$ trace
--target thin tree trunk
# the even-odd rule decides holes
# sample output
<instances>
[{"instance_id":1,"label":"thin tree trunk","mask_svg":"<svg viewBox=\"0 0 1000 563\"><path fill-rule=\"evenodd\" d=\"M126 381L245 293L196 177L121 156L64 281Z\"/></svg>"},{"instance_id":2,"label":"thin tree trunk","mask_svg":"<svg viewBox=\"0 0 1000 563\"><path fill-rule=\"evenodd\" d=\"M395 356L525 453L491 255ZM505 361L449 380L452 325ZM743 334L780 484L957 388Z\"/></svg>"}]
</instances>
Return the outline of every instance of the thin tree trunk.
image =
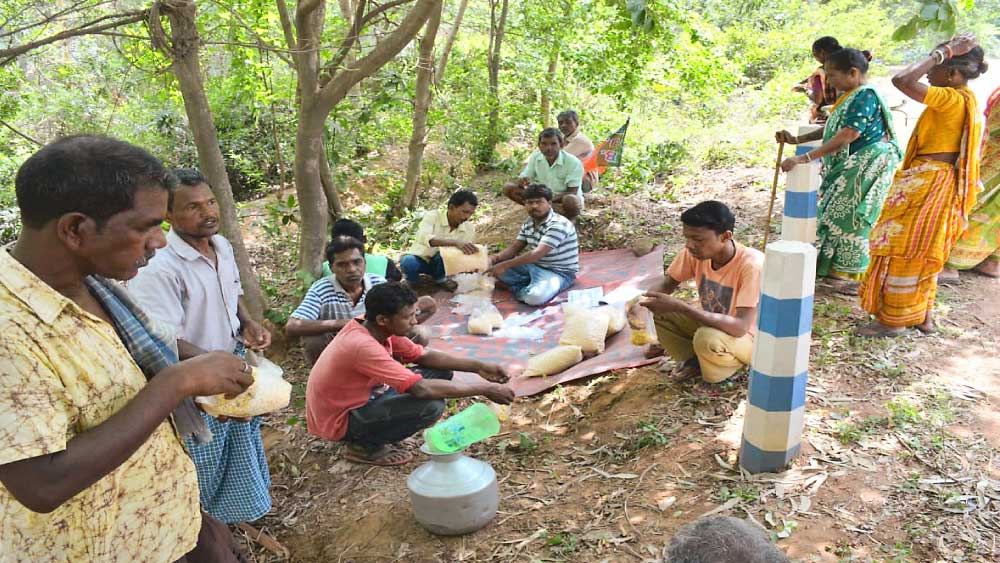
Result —
<instances>
[{"instance_id":1,"label":"thin tree trunk","mask_svg":"<svg viewBox=\"0 0 1000 563\"><path fill-rule=\"evenodd\" d=\"M426 143L427 131L427 116L432 100L431 84L433 80L434 66L433 49L441 18L441 8L439 4L429 17L419 46L418 67L416 80L412 131L408 149L408 160L403 200L397 210L397 214L404 209L411 209L415 206L418 194L419 180Z\"/></svg>"},{"instance_id":2,"label":"thin tree trunk","mask_svg":"<svg viewBox=\"0 0 1000 563\"><path fill-rule=\"evenodd\" d=\"M202 80L199 59L200 40L195 22L196 7L193 1L175 0L169 3L157 3L158 8L170 19L171 37L168 44L162 34L158 10L151 10L150 27L156 45L172 59L171 71L177 79L198 154L200 171L208 178L219 205L221 214L221 232L232 243L244 291L244 299L251 315L258 319L262 316L266 303L243 240L236 213L236 208L223 157L219 145L217 132Z\"/></svg>"},{"instance_id":3,"label":"thin tree trunk","mask_svg":"<svg viewBox=\"0 0 1000 563\"><path fill-rule=\"evenodd\" d=\"M446 39L444 46L437 64L437 67L433 78L435 86L438 86L443 78L448 59L457 35L468 4L468 0L460 0L458 10L454 21Z\"/></svg>"},{"instance_id":4,"label":"thin tree trunk","mask_svg":"<svg viewBox=\"0 0 1000 563\"><path fill-rule=\"evenodd\" d=\"M492 160L496 146L499 141L499 112L500 108L499 91L499 73L501 61L501 48L509 5L508 0L500 0L500 13L497 19L496 6L498 0L490 0L491 18L490 40L488 53L489 89L489 112L486 139L486 143L479 155L480 164L486 164Z\"/></svg>"},{"instance_id":5,"label":"thin tree trunk","mask_svg":"<svg viewBox=\"0 0 1000 563\"><path fill-rule=\"evenodd\" d=\"M547 79L541 93L541 120L543 124L543 128L548 128L551 124L551 98L549 94L551 88L553 88L555 83L555 77L559 56L559 52L556 48L551 55L547 71Z\"/></svg>"},{"instance_id":6,"label":"thin tree trunk","mask_svg":"<svg viewBox=\"0 0 1000 563\"><path fill-rule=\"evenodd\" d=\"M320 156L320 176L328 206L328 211L333 219L340 218L343 214L343 208L339 196L338 187L334 181L324 143L323 150Z\"/></svg>"},{"instance_id":7,"label":"thin tree trunk","mask_svg":"<svg viewBox=\"0 0 1000 563\"><path fill-rule=\"evenodd\" d=\"M329 208L322 180L322 164L325 160L323 138L323 124L327 113L308 100L314 96L304 96L298 117L294 171L296 190L299 197L301 218L300 239L300 269L319 275L321 262L326 242Z\"/></svg>"}]
</instances>

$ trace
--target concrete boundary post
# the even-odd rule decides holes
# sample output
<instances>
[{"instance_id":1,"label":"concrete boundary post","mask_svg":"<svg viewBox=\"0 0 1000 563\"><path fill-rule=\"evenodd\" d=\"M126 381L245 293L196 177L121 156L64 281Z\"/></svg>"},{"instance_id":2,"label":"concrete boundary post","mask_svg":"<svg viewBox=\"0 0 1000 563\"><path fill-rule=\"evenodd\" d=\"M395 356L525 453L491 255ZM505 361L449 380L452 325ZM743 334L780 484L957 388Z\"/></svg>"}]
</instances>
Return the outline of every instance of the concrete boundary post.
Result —
<instances>
[{"instance_id":1,"label":"concrete boundary post","mask_svg":"<svg viewBox=\"0 0 1000 563\"><path fill-rule=\"evenodd\" d=\"M808 164L800 164L786 174L785 199L781 233L781 239L813 243L816 239L817 197L820 182L820 161L816 160ZM796 157L822 145L821 141L806 142L796 146ZM798 132L800 136L816 130L819 126L813 125L800 126Z\"/></svg>"},{"instance_id":2,"label":"concrete boundary post","mask_svg":"<svg viewBox=\"0 0 1000 563\"><path fill-rule=\"evenodd\" d=\"M759 306L740 456L740 465L751 473L774 472L782 470L799 452L801 444L810 346L817 252L813 246L805 242L782 240L767 244L762 279L762 292Z\"/></svg>"}]
</instances>

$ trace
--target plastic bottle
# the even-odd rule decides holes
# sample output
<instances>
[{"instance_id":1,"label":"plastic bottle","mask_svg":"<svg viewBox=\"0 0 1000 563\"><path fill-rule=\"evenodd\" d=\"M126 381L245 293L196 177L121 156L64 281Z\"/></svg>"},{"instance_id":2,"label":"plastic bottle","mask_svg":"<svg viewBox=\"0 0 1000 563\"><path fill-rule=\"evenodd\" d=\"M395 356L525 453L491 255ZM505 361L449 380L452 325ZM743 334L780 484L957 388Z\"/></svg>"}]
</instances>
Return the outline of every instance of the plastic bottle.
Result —
<instances>
[{"instance_id":1,"label":"plastic bottle","mask_svg":"<svg viewBox=\"0 0 1000 563\"><path fill-rule=\"evenodd\" d=\"M475 403L462 411L424 431L424 438L430 448L438 452L446 453L457 452L472 444L499 433L500 429L500 422L497 416L490 407L482 403Z\"/></svg>"}]
</instances>

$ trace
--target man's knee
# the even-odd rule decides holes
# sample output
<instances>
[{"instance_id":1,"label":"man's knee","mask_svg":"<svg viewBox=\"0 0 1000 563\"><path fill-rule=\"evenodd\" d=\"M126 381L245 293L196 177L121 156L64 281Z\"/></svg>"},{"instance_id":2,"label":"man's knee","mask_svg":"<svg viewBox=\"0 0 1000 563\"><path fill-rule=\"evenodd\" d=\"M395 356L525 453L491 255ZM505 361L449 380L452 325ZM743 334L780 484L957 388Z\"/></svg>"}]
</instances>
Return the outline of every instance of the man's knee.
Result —
<instances>
[{"instance_id":1,"label":"man's knee","mask_svg":"<svg viewBox=\"0 0 1000 563\"><path fill-rule=\"evenodd\" d=\"M523 203L523 198L524 188L514 183L506 183L503 188L503 192L506 197L518 203Z\"/></svg>"},{"instance_id":2,"label":"man's knee","mask_svg":"<svg viewBox=\"0 0 1000 563\"><path fill-rule=\"evenodd\" d=\"M445 399L435 399L433 400L425 400L425 405L418 418L418 426L422 429L431 426L439 420L444 414L446 407Z\"/></svg>"},{"instance_id":3,"label":"man's knee","mask_svg":"<svg viewBox=\"0 0 1000 563\"><path fill-rule=\"evenodd\" d=\"M581 201L577 196L567 194L562 199L563 215L568 218L572 218L580 214L582 206Z\"/></svg>"},{"instance_id":4,"label":"man's knee","mask_svg":"<svg viewBox=\"0 0 1000 563\"><path fill-rule=\"evenodd\" d=\"M431 317L437 310L437 303L434 298L427 296L420 296L416 303L416 308L419 310L422 317Z\"/></svg>"},{"instance_id":5,"label":"man's knee","mask_svg":"<svg viewBox=\"0 0 1000 563\"><path fill-rule=\"evenodd\" d=\"M406 254L400 260L399 265L404 274L412 272L417 272L422 264L422 260L418 257L414 255Z\"/></svg>"},{"instance_id":6,"label":"man's knee","mask_svg":"<svg viewBox=\"0 0 1000 563\"><path fill-rule=\"evenodd\" d=\"M731 354L727 341L732 339L728 334L718 329L710 327L700 327L694 334L692 345L696 353L700 355L712 355Z\"/></svg>"},{"instance_id":7,"label":"man's knee","mask_svg":"<svg viewBox=\"0 0 1000 563\"><path fill-rule=\"evenodd\" d=\"M302 338L302 342L304 354L307 361L310 366L314 365L322 353L332 340L334 335L332 334L324 334L315 336L307 336Z\"/></svg>"},{"instance_id":8,"label":"man's knee","mask_svg":"<svg viewBox=\"0 0 1000 563\"><path fill-rule=\"evenodd\" d=\"M531 287L523 293L522 300L525 304L532 306L538 306L543 305L552 299L553 295L549 295L547 291L537 285Z\"/></svg>"}]
</instances>

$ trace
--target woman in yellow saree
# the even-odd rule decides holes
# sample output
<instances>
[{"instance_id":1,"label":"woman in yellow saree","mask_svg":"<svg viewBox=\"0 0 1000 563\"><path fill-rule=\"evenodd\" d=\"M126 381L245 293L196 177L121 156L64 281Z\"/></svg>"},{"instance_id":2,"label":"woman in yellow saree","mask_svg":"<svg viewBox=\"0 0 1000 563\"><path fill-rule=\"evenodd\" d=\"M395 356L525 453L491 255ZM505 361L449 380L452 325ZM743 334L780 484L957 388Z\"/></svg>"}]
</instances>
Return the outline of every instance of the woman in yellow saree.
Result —
<instances>
[{"instance_id":1,"label":"woman in yellow saree","mask_svg":"<svg viewBox=\"0 0 1000 563\"><path fill-rule=\"evenodd\" d=\"M976 208L970 213L968 227L952 249L946 268L938 278L940 283L959 279L958 270L970 270L981 275L1000 279L1000 87L990 96L985 113L986 124L980 159L982 187Z\"/></svg>"},{"instance_id":2,"label":"woman in yellow saree","mask_svg":"<svg viewBox=\"0 0 1000 563\"><path fill-rule=\"evenodd\" d=\"M966 84L987 70L983 50L971 35L960 35L936 48L928 57L907 67L892 78L894 86L911 98L926 105L910 139L901 169L897 172L878 221L870 235L871 262L860 286L861 306L875 317L875 321L858 331L859 335L873 337L898 335L911 326L927 333L933 331L932 307L936 296L937 278L953 245L965 228L970 210L975 206L979 171L978 151L981 137L980 115L975 96ZM919 83L925 74L931 86Z\"/></svg>"}]
</instances>

